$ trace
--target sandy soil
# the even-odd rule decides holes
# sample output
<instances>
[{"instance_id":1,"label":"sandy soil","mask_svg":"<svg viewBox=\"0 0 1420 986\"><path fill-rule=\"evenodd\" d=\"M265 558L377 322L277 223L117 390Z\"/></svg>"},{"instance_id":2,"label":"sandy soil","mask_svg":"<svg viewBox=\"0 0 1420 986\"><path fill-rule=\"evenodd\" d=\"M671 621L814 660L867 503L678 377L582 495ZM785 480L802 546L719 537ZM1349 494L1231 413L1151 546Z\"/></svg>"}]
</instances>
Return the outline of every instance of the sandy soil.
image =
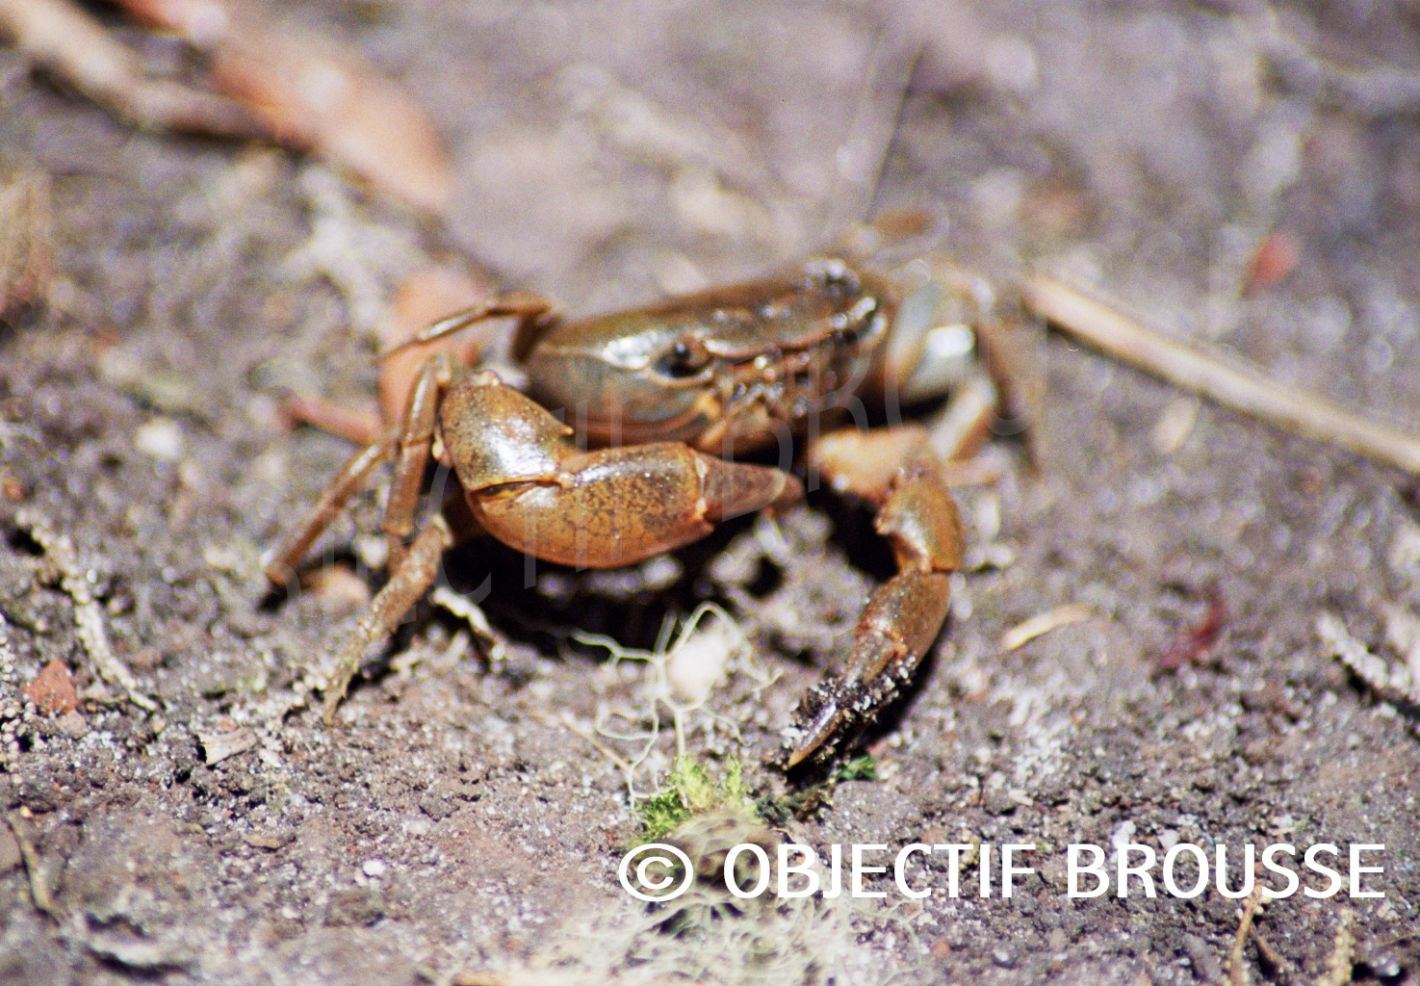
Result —
<instances>
[{"instance_id":1,"label":"sandy soil","mask_svg":"<svg viewBox=\"0 0 1420 986\"><path fill-rule=\"evenodd\" d=\"M289 599L267 600L257 561L351 451L339 438L282 427L276 404L291 389L367 404L374 390L373 332L399 279L453 254L587 312L771 268L817 246L866 208L861 187L840 178L891 128L892 100L862 98L874 51L923 48L873 207L927 208L944 219L943 242L1006 283L1022 268L1064 271L1101 286L1172 331L1229 347L1284 379L1401 423L1420 421L1420 98L1420 10L1413 3L1255 4L984 2L953 4L377 2L304 4L289 14L359 49L419 96L446 135L456 162L458 204L437 230L353 189L322 163L263 148L133 133L0 50L0 169L38 168L53 177L58 279L51 308L0 331L0 808L0 980L18 982L482 982L663 978L676 968L705 980L1211 983L1227 976L1240 905L1220 897L1067 899L1061 848L1070 843L1384 843L1381 900L1286 898L1266 907L1233 975L1263 982L1420 980L1419 734L1414 708L1385 701L1331 657L1316 622L1331 611L1385 660L1420 605L1420 515L1414 479L1234 416L1053 338L1039 475L1013 464L999 484L962 492L975 567L958 582L953 619L913 693L871 737L879 779L846 782L793 832L819 847L835 842L1036 842L1038 869L1010 900L965 897L725 916L709 933L672 935L617 888L616 863L638 832L623 771L587 738L608 713L646 711L650 671L571 639L580 628L648 647L664 619L712 598L731 604L756 652L690 721L693 754L744 758L751 788L782 800L786 781L760 762L804 687L841 653L857 599L889 566L863 515L816 496L773 532L744 520L678 556L625 573L584 575L542 566L529 590L517 555L481 545L450 557L449 579L466 588L494 576L485 611L506 653L490 666L456 616L427 605L360 682L333 730L322 727L309 693L359 608L380 500L372 491L324 542L328 561L358 575ZM150 713L101 678L74 614L84 590ZM18 692L54 659L69 667L84 702L70 715L44 716ZM1213 592L1227 610L1219 639L1202 661L1160 675L1160 657L1205 619ZM1254 250L1272 232L1298 246L1297 266L1282 281L1240 293ZM1094 615L1005 653L1000 634L1029 617L1073 602ZM652 788L674 752L665 731L633 779ZM603 737L599 746L627 758L635 745Z\"/></svg>"}]
</instances>

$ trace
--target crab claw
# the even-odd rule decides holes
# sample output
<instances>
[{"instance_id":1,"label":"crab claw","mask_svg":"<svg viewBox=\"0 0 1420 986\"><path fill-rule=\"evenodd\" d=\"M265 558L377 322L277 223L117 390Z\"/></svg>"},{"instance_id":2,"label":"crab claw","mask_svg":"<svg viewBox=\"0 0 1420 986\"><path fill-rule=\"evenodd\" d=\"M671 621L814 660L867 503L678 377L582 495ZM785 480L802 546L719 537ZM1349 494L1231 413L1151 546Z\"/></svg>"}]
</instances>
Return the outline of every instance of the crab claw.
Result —
<instances>
[{"instance_id":1,"label":"crab claw","mask_svg":"<svg viewBox=\"0 0 1420 986\"><path fill-rule=\"evenodd\" d=\"M828 758L840 745L853 739L897 695L901 687L908 682L939 631L948 611L949 577L945 572L910 569L902 572L881 587L868 604L856 630L854 648L845 672L810 689L801 701L796 717L792 745L784 761L790 770L811 757Z\"/></svg>"},{"instance_id":2,"label":"crab claw","mask_svg":"<svg viewBox=\"0 0 1420 986\"><path fill-rule=\"evenodd\" d=\"M441 408L441 433L474 514L483 529L507 545L540 558L576 567L604 568L632 564L702 538L724 519L770 507L782 508L802 498L802 486L792 474L774 468L717 459L679 442L659 442L580 451L570 428L524 394L501 383L494 374L467 375L454 383Z\"/></svg>"},{"instance_id":3,"label":"crab claw","mask_svg":"<svg viewBox=\"0 0 1420 986\"><path fill-rule=\"evenodd\" d=\"M898 573L874 592L857 623L853 650L843 670L810 689L800 702L783 762L788 770L812 758L825 759L870 723L910 679L940 630L949 609L950 573L961 567L962 523L939 466L927 446L927 433L919 428L896 432L832 433L823 437L811 458L815 466L836 486L852 490L879 505L874 527L892 542L899 567ZM857 454L841 454L850 446Z\"/></svg>"}]
</instances>

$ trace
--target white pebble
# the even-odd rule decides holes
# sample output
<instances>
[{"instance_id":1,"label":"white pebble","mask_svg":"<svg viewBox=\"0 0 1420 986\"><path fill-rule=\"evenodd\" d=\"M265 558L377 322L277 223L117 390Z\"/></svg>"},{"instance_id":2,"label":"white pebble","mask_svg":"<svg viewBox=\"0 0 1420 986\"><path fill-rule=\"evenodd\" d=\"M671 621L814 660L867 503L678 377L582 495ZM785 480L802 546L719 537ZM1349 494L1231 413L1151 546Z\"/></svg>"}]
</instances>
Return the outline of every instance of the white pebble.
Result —
<instances>
[{"instance_id":1,"label":"white pebble","mask_svg":"<svg viewBox=\"0 0 1420 986\"><path fill-rule=\"evenodd\" d=\"M183 436L179 425L172 419L159 417L152 420L139 427L134 434L134 444L139 451L161 461L168 462L175 462L182 458L183 450Z\"/></svg>"}]
</instances>

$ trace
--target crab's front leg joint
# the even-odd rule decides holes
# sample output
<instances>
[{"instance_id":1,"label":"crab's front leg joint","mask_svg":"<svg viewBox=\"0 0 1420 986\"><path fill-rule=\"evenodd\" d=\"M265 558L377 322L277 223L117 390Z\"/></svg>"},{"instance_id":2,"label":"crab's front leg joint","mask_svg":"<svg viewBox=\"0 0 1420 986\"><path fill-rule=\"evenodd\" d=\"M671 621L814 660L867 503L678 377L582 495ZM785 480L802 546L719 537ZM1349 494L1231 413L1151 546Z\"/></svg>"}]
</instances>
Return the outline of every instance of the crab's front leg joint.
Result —
<instances>
[{"instance_id":1,"label":"crab's front leg joint","mask_svg":"<svg viewBox=\"0 0 1420 986\"><path fill-rule=\"evenodd\" d=\"M455 369L449 353L437 353L424 362L408 395L399 433L394 473L387 500L383 526L388 545L388 563L391 573L397 571L403 563L407 540L415 529L415 512L430 457L440 399L454 377Z\"/></svg>"},{"instance_id":2,"label":"crab's front leg joint","mask_svg":"<svg viewBox=\"0 0 1420 986\"><path fill-rule=\"evenodd\" d=\"M912 426L878 432L843 431L824 436L813 451L813 464L834 486L850 490L880 505L874 527L892 542L900 571L873 593L857 625L852 653L844 669L809 690L798 708L785 761L789 769L816 755L829 756L838 744L871 722L911 677L944 623L949 607L950 573L960 568L963 536L959 514L924 430Z\"/></svg>"}]
</instances>

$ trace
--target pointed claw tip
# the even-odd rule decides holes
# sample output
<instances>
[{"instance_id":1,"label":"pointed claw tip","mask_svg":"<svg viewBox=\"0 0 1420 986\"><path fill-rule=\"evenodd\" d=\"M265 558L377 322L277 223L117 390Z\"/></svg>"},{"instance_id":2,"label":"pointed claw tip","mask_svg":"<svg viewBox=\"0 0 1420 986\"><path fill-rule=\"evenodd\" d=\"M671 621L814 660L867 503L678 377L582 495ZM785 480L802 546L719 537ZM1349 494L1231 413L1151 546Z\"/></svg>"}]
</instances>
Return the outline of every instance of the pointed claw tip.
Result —
<instances>
[{"instance_id":1,"label":"pointed claw tip","mask_svg":"<svg viewBox=\"0 0 1420 986\"><path fill-rule=\"evenodd\" d=\"M792 770L821 751L839 727L842 713L837 702L827 695L818 697L822 703L809 720L807 724L796 730L796 737L792 748L785 758L785 770ZM812 692L810 697L806 697L806 702L811 700Z\"/></svg>"},{"instance_id":2,"label":"pointed claw tip","mask_svg":"<svg viewBox=\"0 0 1420 986\"><path fill-rule=\"evenodd\" d=\"M808 747L800 745L796 747L788 753L787 757L783 760L783 766L785 770L792 770L798 766L810 756L817 747Z\"/></svg>"}]
</instances>

